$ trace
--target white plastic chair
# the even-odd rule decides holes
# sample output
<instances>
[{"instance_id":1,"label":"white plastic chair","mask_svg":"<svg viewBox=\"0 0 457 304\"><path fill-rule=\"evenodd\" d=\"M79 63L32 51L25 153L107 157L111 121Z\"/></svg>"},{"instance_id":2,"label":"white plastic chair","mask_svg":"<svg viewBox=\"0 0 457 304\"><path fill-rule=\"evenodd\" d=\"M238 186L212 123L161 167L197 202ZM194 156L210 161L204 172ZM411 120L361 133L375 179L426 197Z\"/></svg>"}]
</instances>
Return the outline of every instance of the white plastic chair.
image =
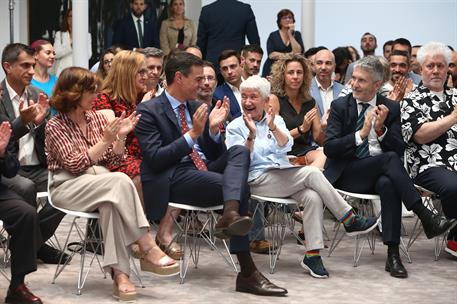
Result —
<instances>
[{"instance_id":1,"label":"white plastic chair","mask_svg":"<svg viewBox=\"0 0 457 304\"><path fill-rule=\"evenodd\" d=\"M67 215L72 216L73 218L68 234L67 234L63 248L67 248L73 229L75 230L78 236L81 248L78 253L80 254L80 269L79 267L76 295L81 295L81 293L94 260L96 260L100 270L103 274L104 278L106 278L106 274L104 271L99 258L96 252L101 249L103 256L103 240L99 238L90 237L96 235L88 221L92 219L98 220L100 217L98 212L89 212L75 211L55 206L52 201L51 194L49 190L49 182L48 184L48 201L51 206ZM62 254L53 277L52 284L55 284L56 279L65 268L69 262L76 255L77 251L72 251L70 260L69 258L66 263L62 265L62 259L63 255ZM133 261L133 269L132 273L138 278L141 287L144 287L135 263ZM84 229L79 225L78 220L80 219L86 219L85 225L87 227ZM93 252L88 253L85 246L89 243ZM88 255L89 261L89 266L85 265L86 255ZM48 177L48 181L52 180L52 173L49 172ZM99 225L99 231L98 235L102 235Z\"/></svg>"},{"instance_id":2,"label":"white plastic chair","mask_svg":"<svg viewBox=\"0 0 457 304\"><path fill-rule=\"evenodd\" d=\"M297 201L291 198L278 198L261 196L252 194L251 198L260 202L267 203L269 204L270 211L269 220L264 217L265 224L270 238L269 257L270 269L270 273L274 273L275 268L281 252L283 241L288 229L295 237L295 238L303 244L303 242L294 229L295 222L292 218L293 212L298 209L298 205ZM258 208L262 208L264 204L258 204L253 214L257 212Z\"/></svg>"},{"instance_id":3,"label":"white plastic chair","mask_svg":"<svg viewBox=\"0 0 457 304\"><path fill-rule=\"evenodd\" d=\"M180 283L183 284L187 274L190 260L192 260L196 269L198 265L201 244L199 240L203 240L208 244L211 249L216 251L223 259L229 267L233 267L236 273L238 271L237 267L230 253L230 251L225 240L221 240L228 256L227 258L216 245L215 239L213 235L215 224L216 215L214 211L223 210L223 205L220 205L208 207L199 207L191 205L171 202L170 201L168 206L185 210L184 221L181 226L176 222L177 226L179 227L180 231L174 238L184 238L183 251L183 257L180 261ZM200 214L206 214L206 219L200 231L196 231L196 223ZM193 238L189 241L189 235ZM204 232L207 228L208 233Z\"/></svg>"},{"instance_id":4,"label":"white plastic chair","mask_svg":"<svg viewBox=\"0 0 457 304\"><path fill-rule=\"evenodd\" d=\"M0 265L0 274L5 277L9 282L11 280L10 279L6 271L7 266L8 266L10 261L10 257L8 248L9 242L9 236L8 236L6 231L3 226L3 222L4 221L0 220L0 235L4 237L6 241L2 244L0 244L1 249L2 247L3 254L2 265Z\"/></svg>"},{"instance_id":5,"label":"white plastic chair","mask_svg":"<svg viewBox=\"0 0 457 304\"><path fill-rule=\"evenodd\" d=\"M336 189L340 195L347 200L351 198L350 202L355 202L358 210L358 214L362 216L374 216L379 217L382 215L375 213L372 203L375 200L380 200L380 196L375 194L371 194L357 193ZM356 244L353 255L354 267L358 266L361 254L367 241L371 252L374 255L376 240L375 230L369 233L355 236ZM330 256L347 233L339 233L341 225L339 223L330 246L328 256ZM400 236L400 250L407 259L409 263L411 263L411 259L402 238Z\"/></svg>"}]
</instances>

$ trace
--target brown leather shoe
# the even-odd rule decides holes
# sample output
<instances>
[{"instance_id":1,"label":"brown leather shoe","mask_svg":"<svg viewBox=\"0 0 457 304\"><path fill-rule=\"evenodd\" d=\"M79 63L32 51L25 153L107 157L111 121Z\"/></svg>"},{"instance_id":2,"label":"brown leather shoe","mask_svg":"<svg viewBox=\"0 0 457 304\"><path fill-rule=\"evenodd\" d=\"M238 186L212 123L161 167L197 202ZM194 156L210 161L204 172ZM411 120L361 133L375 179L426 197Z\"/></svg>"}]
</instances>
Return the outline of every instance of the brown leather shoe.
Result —
<instances>
[{"instance_id":1,"label":"brown leather shoe","mask_svg":"<svg viewBox=\"0 0 457 304\"><path fill-rule=\"evenodd\" d=\"M167 245L160 242L156 236L155 241L158 247L166 254L170 257L175 260L178 260L182 258L184 254L183 250L182 250L180 245L175 242L174 241Z\"/></svg>"},{"instance_id":2,"label":"brown leather shoe","mask_svg":"<svg viewBox=\"0 0 457 304\"><path fill-rule=\"evenodd\" d=\"M252 219L248 216L242 216L236 215L231 217L221 217L217 223L216 223L214 236L218 238L225 239L231 238L233 236L242 236L247 235L252 225Z\"/></svg>"},{"instance_id":3,"label":"brown leather shoe","mask_svg":"<svg viewBox=\"0 0 457 304\"><path fill-rule=\"evenodd\" d=\"M266 240L254 240L250 242L250 251L254 253L263 254L269 254L270 248L272 248L272 250L276 250L276 248L273 249L271 244L270 241Z\"/></svg>"},{"instance_id":4,"label":"brown leather shoe","mask_svg":"<svg viewBox=\"0 0 457 304\"><path fill-rule=\"evenodd\" d=\"M236 291L241 292L249 293L257 295L268 296L283 296L287 294L287 290L283 288L277 286L269 281L264 275L257 270L248 277L244 277L241 273L238 273L236 284Z\"/></svg>"},{"instance_id":5,"label":"brown leather shoe","mask_svg":"<svg viewBox=\"0 0 457 304\"><path fill-rule=\"evenodd\" d=\"M13 290L12 291L11 286L8 290L7 295L5 299L5 303L15 304L19 303L24 304L42 304L42 302L40 298L36 296L26 287L24 283L22 283Z\"/></svg>"}]
</instances>

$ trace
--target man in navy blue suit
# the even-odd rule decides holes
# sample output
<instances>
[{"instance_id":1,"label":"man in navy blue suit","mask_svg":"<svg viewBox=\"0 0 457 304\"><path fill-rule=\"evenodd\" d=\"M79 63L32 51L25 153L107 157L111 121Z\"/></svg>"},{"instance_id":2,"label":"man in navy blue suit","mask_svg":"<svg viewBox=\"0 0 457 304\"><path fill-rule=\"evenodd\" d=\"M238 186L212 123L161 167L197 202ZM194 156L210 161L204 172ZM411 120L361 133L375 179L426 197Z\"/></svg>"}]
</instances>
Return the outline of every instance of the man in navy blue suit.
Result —
<instances>
[{"instance_id":1,"label":"man in navy blue suit","mask_svg":"<svg viewBox=\"0 0 457 304\"><path fill-rule=\"evenodd\" d=\"M248 38L250 44L255 44L260 45L260 40L256 23L255 17L250 5L234 0L218 0L203 7L200 15L197 39L197 44L200 48L203 54L203 58L213 63L218 70L218 58L223 50L232 49L238 52L245 44L245 39Z\"/></svg>"},{"instance_id":2,"label":"man in navy blue suit","mask_svg":"<svg viewBox=\"0 0 457 304\"><path fill-rule=\"evenodd\" d=\"M168 206L168 202L206 206L219 205L222 201L224 205L223 215L216 225L216 237L231 238L231 251L237 255L241 271L237 276L236 291L275 296L287 294L286 290L273 284L258 271L249 252L249 242L247 237L252 221L247 215L248 209L249 187L247 181L250 158L249 150L243 146L234 146L227 150L219 132L219 125L227 119L229 103L218 101L209 114L208 104L196 102L198 88L204 79L202 59L183 51L170 58L165 67L167 89L158 97L140 104L136 110L142 116L135 130L143 153L143 160L141 166L141 173L147 217L151 220L161 220L157 236L158 243L164 244L172 242L172 218L177 212Z\"/></svg>"},{"instance_id":3,"label":"man in navy blue suit","mask_svg":"<svg viewBox=\"0 0 457 304\"><path fill-rule=\"evenodd\" d=\"M233 119L241 115L241 94L239 90L240 85L242 81L242 73L241 60L240 56L238 52L234 50L224 50L219 57L218 61L220 66L220 71L222 76L224 80L224 83L217 87L213 97L218 100L223 100L224 96L228 97L230 101L230 113Z\"/></svg>"},{"instance_id":4,"label":"man in navy blue suit","mask_svg":"<svg viewBox=\"0 0 457 304\"><path fill-rule=\"evenodd\" d=\"M454 220L448 220L435 215L423 205L421 197L405 169L401 160L404 152L405 146L400 129L400 111L399 104L377 93L383 84L384 68L378 57L372 56L367 56L355 62L352 77L352 93L332 102L328 122L324 151L327 157L324 174L335 187L350 192L376 194L380 194L382 217L382 235L384 244L388 246L388 255L385 268L393 277L406 278L408 274L400 259L399 249L401 225L402 201L408 209L417 214L422 223L426 236L430 238L440 235L455 225Z\"/></svg>"},{"instance_id":5,"label":"man in navy blue suit","mask_svg":"<svg viewBox=\"0 0 457 304\"><path fill-rule=\"evenodd\" d=\"M145 0L131 0L130 4L131 14L129 14L119 21L115 27L112 41L113 45L116 44L124 45L131 49L138 48L155 47L159 48L159 42L157 26L157 18L153 7L151 17L147 18L144 13L147 7Z\"/></svg>"}]
</instances>

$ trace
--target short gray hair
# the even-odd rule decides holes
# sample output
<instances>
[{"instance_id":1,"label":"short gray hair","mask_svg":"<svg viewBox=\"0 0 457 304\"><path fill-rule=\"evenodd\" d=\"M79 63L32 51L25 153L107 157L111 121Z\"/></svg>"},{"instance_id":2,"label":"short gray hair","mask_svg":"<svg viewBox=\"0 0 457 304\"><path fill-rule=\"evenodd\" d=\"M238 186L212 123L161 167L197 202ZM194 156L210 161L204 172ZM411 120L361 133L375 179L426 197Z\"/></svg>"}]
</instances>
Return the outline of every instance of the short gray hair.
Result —
<instances>
[{"instance_id":1,"label":"short gray hair","mask_svg":"<svg viewBox=\"0 0 457 304\"><path fill-rule=\"evenodd\" d=\"M380 60L377 56L370 55L365 57L364 57L354 63L354 69L356 68L360 68L370 73L375 81L383 81L383 80L385 76L385 70L384 66Z\"/></svg>"},{"instance_id":2,"label":"short gray hair","mask_svg":"<svg viewBox=\"0 0 457 304\"><path fill-rule=\"evenodd\" d=\"M426 57L428 56L432 57L436 55L440 55L444 56L446 63L447 66L451 60L452 52L450 48L444 44L440 42L430 42L420 47L417 53L417 61L422 65L425 61Z\"/></svg>"},{"instance_id":3,"label":"short gray hair","mask_svg":"<svg viewBox=\"0 0 457 304\"><path fill-rule=\"evenodd\" d=\"M140 52L145 55L146 58L150 57L163 58L164 56L164 52L160 49L153 47L149 47L142 49Z\"/></svg>"},{"instance_id":4,"label":"short gray hair","mask_svg":"<svg viewBox=\"0 0 457 304\"><path fill-rule=\"evenodd\" d=\"M257 75L249 76L246 80L241 83L240 88L240 92L242 93L244 89L249 89L258 90L262 99L266 99L269 97L271 86L270 82L268 80Z\"/></svg>"}]
</instances>

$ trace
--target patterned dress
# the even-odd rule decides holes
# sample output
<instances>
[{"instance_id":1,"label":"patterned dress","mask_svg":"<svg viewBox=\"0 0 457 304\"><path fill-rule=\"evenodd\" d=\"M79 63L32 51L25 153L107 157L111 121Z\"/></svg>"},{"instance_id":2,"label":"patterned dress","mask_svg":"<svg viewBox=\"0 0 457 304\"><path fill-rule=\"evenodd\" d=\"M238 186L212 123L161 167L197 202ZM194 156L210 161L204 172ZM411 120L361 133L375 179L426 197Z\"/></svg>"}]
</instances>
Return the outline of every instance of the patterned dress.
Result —
<instances>
[{"instance_id":1,"label":"patterned dress","mask_svg":"<svg viewBox=\"0 0 457 304\"><path fill-rule=\"evenodd\" d=\"M142 159L141 149L138 140L133 131L127 135L125 146L127 150L127 156L121 164L111 164L106 167L111 171L116 171L125 173L132 179L140 174L140 166ZM135 110L137 106L121 100L114 100L104 93L98 95L94 102L93 107L94 110L102 110L104 109L113 110L116 117L121 116L122 112L126 111L126 117L132 114Z\"/></svg>"}]
</instances>

